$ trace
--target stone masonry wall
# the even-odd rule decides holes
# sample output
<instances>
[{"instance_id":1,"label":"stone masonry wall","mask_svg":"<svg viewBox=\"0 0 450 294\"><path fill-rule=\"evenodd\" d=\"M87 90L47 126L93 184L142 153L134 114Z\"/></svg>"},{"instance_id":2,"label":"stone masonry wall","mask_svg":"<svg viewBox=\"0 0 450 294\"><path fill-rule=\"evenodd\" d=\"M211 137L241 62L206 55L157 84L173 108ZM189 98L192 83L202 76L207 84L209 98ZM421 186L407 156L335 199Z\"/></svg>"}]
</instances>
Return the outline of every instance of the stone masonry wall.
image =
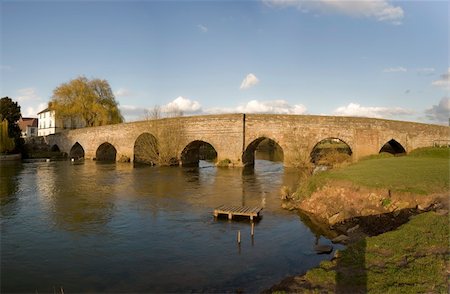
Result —
<instances>
[{"instance_id":1,"label":"stone masonry wall","mask_svg":"<svg viewBox=\"0 0 450 294\"><path fill-rule=\"evenodd\" d=\"M219 161L223 159L230 159L234 165L242 165L242 154L253 141L263 137L272 139L283 148L285 165L289 165L296 156L301 152L309 154L317 143L326 138L338 138L348 144L352 150L354 160L364 156L378 153L382 146L392 138L403 146L407 152L420 147L432 146L436 140L450 140L449 127L436 125L368 118L301 115L229 114L225 115L210 115L172 118L150 121L135 122L66 131L47 138L50 145L57 144L61 151L69 153L73 145L77 142L82 146L85 152L85 158L95 158L97 148L103 143L107 142L113 145L117 151L116 159L127 158L133 161L134 145L137 137L143 133L147 132L157 137L158 129L171 126L181 129L182 141L178 155L191 142L198 140L210 143L217 152Z\"/></svg>"}]
</instances>

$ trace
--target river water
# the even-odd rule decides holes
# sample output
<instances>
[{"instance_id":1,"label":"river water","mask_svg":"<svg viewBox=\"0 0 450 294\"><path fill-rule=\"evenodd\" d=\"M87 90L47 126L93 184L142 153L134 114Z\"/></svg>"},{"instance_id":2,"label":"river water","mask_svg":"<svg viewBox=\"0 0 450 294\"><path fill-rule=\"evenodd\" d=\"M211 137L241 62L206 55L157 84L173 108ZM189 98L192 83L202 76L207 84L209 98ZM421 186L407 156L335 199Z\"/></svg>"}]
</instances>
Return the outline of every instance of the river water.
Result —
<instances>
[{"instance_id":1,"label":"river water","mask_svg":"<svg viewBox=\"0 0 450 294\"><path fill-rule=\"evenodd\" d=\"M114 163L106 164L90 161L75 163L66 161L0 164L1 260L1 292L54 292L62 287L65 293L84 292L234 292L239 289L247 293L258 292L271 286L287 276L300 273L319 264L321 260L329 259L331 255L316 255L313 250L315 235L301 220L298 214L280 209L279 192L281 185L293 185L297 180L296 171L283 168L282 164L258 159L254 171L237 168L217 168L203 161L200 168L180 168L135 167L131 164ZM249 221L214 220L212 210L221 204L264 205L263 217L255 226L255 237L251 238ZM237 230L241 231L241 246L236 245ZM322 238L321 244L330 244L329 240Z\"/></svg>"}]
</instances>

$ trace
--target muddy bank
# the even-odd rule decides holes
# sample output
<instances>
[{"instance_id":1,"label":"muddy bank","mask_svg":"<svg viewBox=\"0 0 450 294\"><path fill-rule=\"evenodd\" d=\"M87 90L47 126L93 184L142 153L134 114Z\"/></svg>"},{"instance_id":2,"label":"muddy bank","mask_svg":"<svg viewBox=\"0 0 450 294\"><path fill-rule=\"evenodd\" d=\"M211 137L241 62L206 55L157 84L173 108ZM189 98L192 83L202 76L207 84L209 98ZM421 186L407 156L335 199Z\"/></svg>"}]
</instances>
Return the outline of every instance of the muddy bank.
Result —
<instances>
[{"instance_id":1,"label":"muddy bank","mask_svg":"<svg viewBox=\"0 0 450 294\"><path fill-rule=\"evenodd\" d=\"M284 208L291 209L297 209L322 221L332 226L350 219L357 217L376 215L382 215L388 213L397 213L402 210L407 209L416 209L424 211L429 209L434 205L441 204L448 207L448 194L440 194L422 195L410 193L396 192L386 189L379 189L356 186L349 183L337 183L333 181L317 190L309 197L300 201L291 201L283 203Z\"/></svg>"}]
</instances>

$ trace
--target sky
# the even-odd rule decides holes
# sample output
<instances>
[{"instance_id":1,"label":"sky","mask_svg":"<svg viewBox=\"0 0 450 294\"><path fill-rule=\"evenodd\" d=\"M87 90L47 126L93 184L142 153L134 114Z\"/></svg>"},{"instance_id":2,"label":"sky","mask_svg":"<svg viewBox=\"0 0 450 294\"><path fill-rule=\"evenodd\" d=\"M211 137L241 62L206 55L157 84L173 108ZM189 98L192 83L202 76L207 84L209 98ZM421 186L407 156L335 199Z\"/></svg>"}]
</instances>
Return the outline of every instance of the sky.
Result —
<instances>
[{"instance_id":1,"label":"sky","mask_svg":"<svg viewBox=\"0 0 450 294\"><path fill-rule=\"evenodd\" d=\"M448 124L450 107L449 26L449 1L353 1L331 0L175 1L147 1L143 0L121 1L16 1L0 0L0 97L8 96L20 104L23 117L34 117L47 106L56 87L80 76L104 79L109 82L127 122L144 119L146 111L158 105L164 110L178 108L186 115L225 113L269 113L361 116L442 124Z\"/></svg>"}]
</instances>

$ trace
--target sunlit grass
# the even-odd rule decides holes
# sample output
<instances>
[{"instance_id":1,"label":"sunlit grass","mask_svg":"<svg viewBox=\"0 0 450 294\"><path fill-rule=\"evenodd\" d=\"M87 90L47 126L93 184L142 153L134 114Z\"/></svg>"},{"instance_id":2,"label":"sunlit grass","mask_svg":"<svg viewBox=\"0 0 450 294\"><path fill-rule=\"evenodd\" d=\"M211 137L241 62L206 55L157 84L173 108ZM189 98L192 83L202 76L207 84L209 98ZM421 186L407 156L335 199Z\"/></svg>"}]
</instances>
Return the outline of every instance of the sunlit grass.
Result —
<instances>
[{"instance_id":1,"label":"sunlit grass","mask_svg":"<svg viewBox=\"0 0 450 294\"><path fill-rule=\"evenodd\" d=\"M319 187L330 181L347 181L354 184L368 187L388 189L392 191L408 192L420 194L428 194L448 191L450 189L449 154L449 148L425 148L412 152L410 155L397 157L377 157L360 161L351 165L315 175L308 180L301 188L300 194L305 195L311 194Z\"/></svg>"}]
</instances>

